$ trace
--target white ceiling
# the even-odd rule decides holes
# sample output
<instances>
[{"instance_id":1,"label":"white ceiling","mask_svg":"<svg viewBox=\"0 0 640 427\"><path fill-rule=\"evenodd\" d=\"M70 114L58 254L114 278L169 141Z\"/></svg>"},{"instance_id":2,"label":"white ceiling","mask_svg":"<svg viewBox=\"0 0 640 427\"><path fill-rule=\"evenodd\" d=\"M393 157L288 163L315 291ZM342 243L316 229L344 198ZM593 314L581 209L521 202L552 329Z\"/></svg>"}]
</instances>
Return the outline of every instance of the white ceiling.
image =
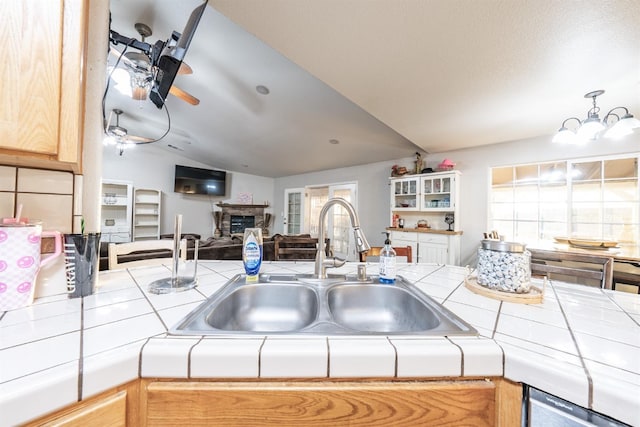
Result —
<instances>
[{"instance_id":1,"label":"white ceiling","mask_svg":"<svg viewBox=\"0 0 640 427\"><path fill-rule=\"evenodd\" d=\"M171 96L167 100L174 132L158 144L170 144L183 150L181 154L211 166L265 176L277 177L412 156L416 150L433 153L552 134L570 116L585 118L591 103L582 95L597 88L607 90L598 100L602 116L611 108L624 105L640 117L640 0L593 1L526 0L210 0L185 59L195 73L177 78L174 84L200 98L201 104L193 107ZM172 30L182 31L192 9L202 2L198 0L111 0L112 28L126 36L137 36L132 23L143 22L153 27L154 34L146 41L166 40ZM134 133L152 137L161 135L167 115L147 102L124 100L111 91L107 98L107 108L119 107L126 111L120 124ZM256 93L255 85L265 85L272 91L267 97ZM328 144L329 139L339 139L339 145Z\"/></svg>"}]
</instances>

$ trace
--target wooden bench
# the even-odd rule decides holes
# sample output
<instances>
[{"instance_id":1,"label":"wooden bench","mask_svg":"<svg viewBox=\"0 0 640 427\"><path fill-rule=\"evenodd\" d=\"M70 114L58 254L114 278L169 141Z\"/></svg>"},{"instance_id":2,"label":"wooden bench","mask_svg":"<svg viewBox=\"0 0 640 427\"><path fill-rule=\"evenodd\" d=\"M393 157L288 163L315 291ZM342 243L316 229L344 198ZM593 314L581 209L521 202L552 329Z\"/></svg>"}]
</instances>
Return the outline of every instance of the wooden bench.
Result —
<instances>
[{"instance_id":1,"label":"wooden bench","mask_svg":"<svg viewBox=\"0 0 640 427\"><path fill-rule=\"evenodd\" d=\"M540 275L549 277L550 274L555 274L573 277L579 280L584 279L579 283L583 283L587 280L594 280L599 282L602 289L612 289L613 279L613 257L603 254L582 254L548 250L528 249L531 253L531 271L533 275Z\"/></svg>"}]
</instances>

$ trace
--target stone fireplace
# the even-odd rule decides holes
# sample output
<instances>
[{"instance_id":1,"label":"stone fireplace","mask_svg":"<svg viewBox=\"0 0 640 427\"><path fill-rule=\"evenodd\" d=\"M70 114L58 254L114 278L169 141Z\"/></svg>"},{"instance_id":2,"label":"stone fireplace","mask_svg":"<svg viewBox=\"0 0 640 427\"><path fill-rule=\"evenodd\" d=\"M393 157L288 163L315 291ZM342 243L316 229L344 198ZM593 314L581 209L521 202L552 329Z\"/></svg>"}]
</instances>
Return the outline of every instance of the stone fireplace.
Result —
<instances>
[{"instance_id":1,"label":"stone fireplace","mask_svg":"<svg viewBox=\"0 0 640 427\"><path fill-rule=\"evenodd\" d=\"M260 205L238 204L221 204L216 205L222 210L220 229L223 237L235 234L243 234L245 228L264 228L265 209L269 206L266 204Z\"/></svg>"}]
</instances>

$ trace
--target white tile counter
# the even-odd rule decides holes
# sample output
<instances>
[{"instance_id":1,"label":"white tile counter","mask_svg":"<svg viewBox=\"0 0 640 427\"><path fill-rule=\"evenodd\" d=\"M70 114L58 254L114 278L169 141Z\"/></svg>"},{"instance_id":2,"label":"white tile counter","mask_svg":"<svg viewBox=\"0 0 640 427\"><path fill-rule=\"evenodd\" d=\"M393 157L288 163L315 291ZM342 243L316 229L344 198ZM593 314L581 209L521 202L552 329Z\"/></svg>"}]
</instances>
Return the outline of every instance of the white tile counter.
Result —
<instances>
[{"instance_id":1,"label":"white tile counter","mask_svg":"<svg viewBox=\"0 0 640 427\"><path fill-rule=\"evenodd\" d=\"M474 294L464 287L465 268L435 265L399 265L399 273L477 329L480 336L424 337L408 336L318 337L266 336L236 338L168 336L168 330L236 274L243 272L241 261L205 261L199 263L199 284L196 289L174 294L154 295L146 291L151 281L170 276L170 267L152 267L101 273L96 294L80 299L69 299L64 295L41 298L27 308L0 313L0 427L24 422L140 377L191 378L370 378L451 378L503 376L513 381L522 382L630 424L640 426L640 296L560 283L549 283L543 304L527 305L503 302ZM313 273L313 263L264 263L261 272ZM330 272L356 273L357 263ZM369 264L369 273L377 273L376 264Z\"/></svg>"}]
</instances>

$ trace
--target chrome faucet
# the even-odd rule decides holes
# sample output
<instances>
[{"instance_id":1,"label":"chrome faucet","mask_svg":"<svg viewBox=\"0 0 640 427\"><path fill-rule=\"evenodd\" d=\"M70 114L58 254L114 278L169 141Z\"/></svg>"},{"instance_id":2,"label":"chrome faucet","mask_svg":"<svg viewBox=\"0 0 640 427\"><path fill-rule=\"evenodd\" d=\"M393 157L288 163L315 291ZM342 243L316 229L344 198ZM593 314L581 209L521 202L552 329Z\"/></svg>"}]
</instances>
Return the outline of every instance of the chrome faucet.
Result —
<instances>
[{"instance_id":1,"label":"chrome faucet","mask_svg":"<svg viewBox=\"0 0 640 427\"><path fill-rule=\"evenodd\" d=\"M327 213L333 205L338 204L342 206L347 210L354 233L355 242L358 252L365 252L369 250L370 246L364 234L360 228L358 216L354 208L349 202L342 198L330 198L323 207L320 213L319 218L318 248L315 263L315 274L318 279L326 279L326 269L330 267L340 267L347 261L333 257L329 260L326 260L324 244L326 236L325 224Z\"/></svg>"}]
</instances>

